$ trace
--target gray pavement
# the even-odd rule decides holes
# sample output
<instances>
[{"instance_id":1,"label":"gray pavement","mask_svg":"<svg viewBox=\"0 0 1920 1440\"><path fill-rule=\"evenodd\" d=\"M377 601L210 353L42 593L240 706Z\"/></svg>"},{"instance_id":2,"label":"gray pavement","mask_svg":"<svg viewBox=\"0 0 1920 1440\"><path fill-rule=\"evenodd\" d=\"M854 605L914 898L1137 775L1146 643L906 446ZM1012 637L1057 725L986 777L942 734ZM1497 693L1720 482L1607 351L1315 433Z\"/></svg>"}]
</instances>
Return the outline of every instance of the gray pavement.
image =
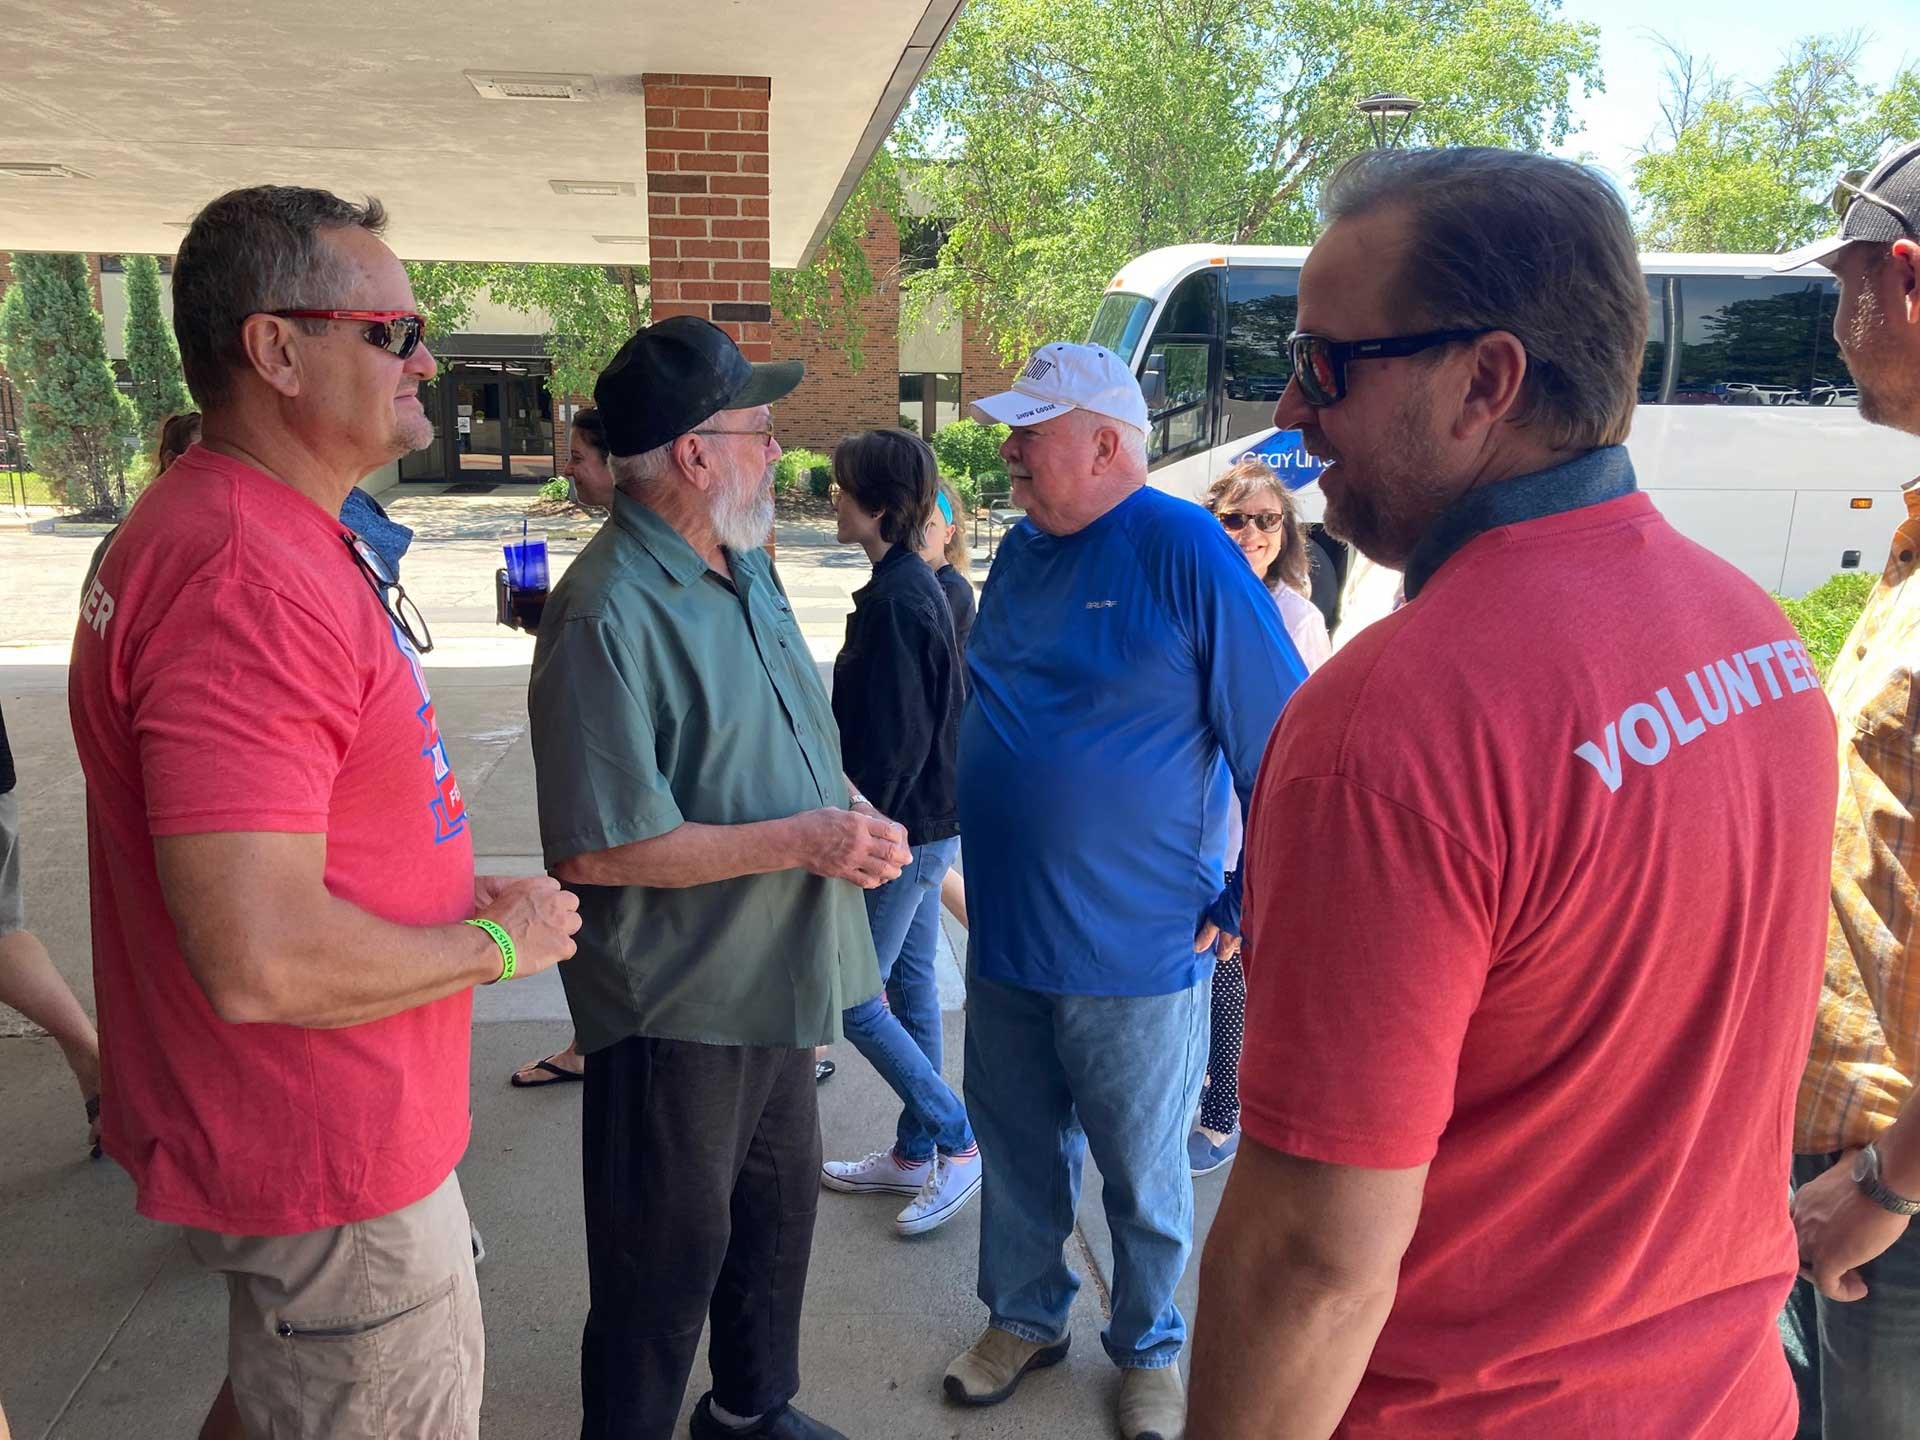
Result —
<instances>
[{"instance_id":1,"label":"gray pavement","mask_svg":"<svg viewBox=\"0 0 1920 1440\"><path fill-rule=\"evenodd\" d=\"M88 1163L79 1103L57 1049L6 1014L0 1021L0 1312L10 1318L0 1356L0 1400L19 1440L118 1440L193 1436L224 1370L222 1292L190 1265L177 1233L135 1216L130 1182L110 1162ZM1076 1347L1068 1364L1030 1379L1013 1402L983 1411L956 1410L938 1397L939 1375L984 1320L973 1293L979 1206L938 1232L906 1242L893 1235L891 1202L823 1194L805 1314L802 1405L852 1436L914 1440L1073 1440L1111 1435L1117 1376L1098 1346L1112 1266L1097 1174L1090 1170L1070 1257L1086 1279L1073 1314ZM578 1181L578 1087L522 1092L505 1083L513 1067L563 1046L569 1029L556 975L477 993L473 1055L474 1139L460 1172L470 1208L488 1243L480 1278L489 1334L485 1434L507 1440L578 1433L577 1345L587 1297ZM498 537L518 520L496 497L401 497L388 507L422 534L404 569L440 644L427 663L440 723L470 808L482 868L524 872L539 868L524 697L530 642L495 629L488 590ZM29 919L90 1011L92 1006L82 785L65 710L65 651L91 538L0 531L0 700L19 767ZM817 527L787 524L780 529L780 567L817 656L830 658L866 563ZM853 1156L878 1147L891 1132L895 1101L864 1060L842 1044L837 1075L820 1093L827 1153ZM964 1025L960 929L950 926L942 966L949 1077L958 1084ZM1201 1234L1212 1217L1222 1179L1198 1182ZM1181 1300L1191 1316L1198 1264L1189 1266ZM705 1388L704 1361L689 1387L689 1403ZM585 538L555 541L563 560Z\"/></svg>"}]
</instances>

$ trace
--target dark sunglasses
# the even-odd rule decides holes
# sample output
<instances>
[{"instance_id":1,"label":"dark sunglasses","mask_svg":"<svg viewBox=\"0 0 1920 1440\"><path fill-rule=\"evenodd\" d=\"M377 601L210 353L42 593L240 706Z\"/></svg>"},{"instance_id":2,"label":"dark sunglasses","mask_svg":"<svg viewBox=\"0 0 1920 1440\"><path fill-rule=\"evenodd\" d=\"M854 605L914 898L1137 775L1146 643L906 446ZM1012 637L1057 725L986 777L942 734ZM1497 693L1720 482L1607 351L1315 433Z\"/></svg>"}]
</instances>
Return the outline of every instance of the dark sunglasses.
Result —
<instances>
[{"instance_id":1,"label":"dark sunglasses","mask_svg":"<svg viewBox=\"0 0 1920 1440\"><path fill-rule=\"evenodd\" d=\"M1908 236L1920 236L1920 229L1904 210L1882 197L1864 188L1850 176L1839 181L1832 198L1832 207L1843 223L1853 203L1864 201L1885 211L1894 217Z\"/></svg>"},{"instance_id":2,"label":"dark sunglasses","mask_svg":"<svg viewBox=\"0 0 1920 1440\"><path fill-rule=\"evenodd\" d=\"M434 647L424 618L382 558L367 542L350 530L341 535L362 574L368 581L390 619L404 633L418 655L429 653Z\"/></svg>"},{"instance_id":3,"label":"dark sunglasses","mask_svg":"<svg viewBox=\"0 0 1920 1440\"><path fill-rule=\"evenodd\" d=\"M1237 533L1251 523L1261 532L1270 534L1282 528L1285 518L1281 512L1268 512L1253 514L1235 511L1217 513L1217 518L1228 531Z\"/></svg>"},{"instance_id":4,"label":"dark sunglasses","mask_svg":"<svg viewBox=\"0 0 1920 1440\"><path fill-rule=\"evenodd\" d=\"M1294 332L1288 342L1295 380L1308 404L1323 409L1340 401L1347 393L1346 367L1355 360L1404 357L1442 346L1473 339L1492 332L1487 329L1453 329L1403 336L1341 342L1307 332Z\"/></svg>"},{"instance_id":5,"label":"dark sunglasses","mask_svg":"<svg viewBox=\"0 0 1920 1440\"><path fill-rule=\"evenodd\" d=\"M425 320L418 313L384 310L284 309L266 312L278 318L307 319L364 323L363 337L368 343L402 360L409 358L424 338Z\"/></svg>"}]
</instances>

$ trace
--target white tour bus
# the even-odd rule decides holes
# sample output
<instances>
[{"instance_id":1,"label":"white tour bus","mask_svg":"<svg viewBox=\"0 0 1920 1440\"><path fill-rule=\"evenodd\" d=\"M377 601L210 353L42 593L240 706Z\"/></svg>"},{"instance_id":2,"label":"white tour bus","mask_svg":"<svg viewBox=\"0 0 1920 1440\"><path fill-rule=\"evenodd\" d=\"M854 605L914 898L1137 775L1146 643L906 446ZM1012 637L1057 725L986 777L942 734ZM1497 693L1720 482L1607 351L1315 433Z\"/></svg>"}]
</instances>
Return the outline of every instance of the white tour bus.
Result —
<instances>
[{"instance_id":1,"label":"white tour bus","mask_svg":"<svg viewBox=\"0 0 1920 1440\"><path fill-rule=\"evenodd\" d=\"M1630 448L1639 482L1673 524L1774 592L1798 595L1845 569L1877 573L1903 509L1899 487L1920 472L1920 441L1860 419L1857 393L1831 336L1838 284L1816 265L1780 276L1765 255L1643 254L1651 321ZM1152 251L1132 261L1111 281L1088 336L1131 364L1149 401L1152 482L1168 492L1197 499L1212 478L1241 457L1260 453L1289 479L1308 521L1322 517L1317 464L1299 448L1299 432L1275 432L1272 413L1291 372L1286 340L1295 327L1298 275L1307 248L1186 245ZM1327 574L1315 597L1353 628L1387 610L1398 577L1357 559L1350 567L1345 547L1319 533Z\"/></svg>"}]
</instances>

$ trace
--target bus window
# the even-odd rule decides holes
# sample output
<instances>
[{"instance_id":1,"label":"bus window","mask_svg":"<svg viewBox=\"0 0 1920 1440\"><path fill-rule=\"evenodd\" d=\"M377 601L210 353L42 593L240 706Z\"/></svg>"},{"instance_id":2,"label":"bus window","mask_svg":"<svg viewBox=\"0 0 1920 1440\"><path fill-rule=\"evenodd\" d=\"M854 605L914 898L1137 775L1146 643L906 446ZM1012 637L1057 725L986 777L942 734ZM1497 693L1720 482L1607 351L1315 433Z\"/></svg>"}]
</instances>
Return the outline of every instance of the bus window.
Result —
<instances>
[{"instance_id":1,"label":"bus window","mask_svg":"<svg viewBox=\"0 0 1920 1440\"><path fill-rule=\"evenodd\" d=\"M1234 265L1228 272L1228 333L1225 371L1226 437L1230 440L1255 434L1272 426L1274 409L1292 373L1287 340L1297 324L1298 268Z\"/></svg>"},{"instance_id":2,"label":"bus window","mask_svg":"<svg viewBox=\"0 0 1920 1440\"><path fill-rule=\"evenodd\" d=\"M1834 351L1831 330L1833 281L1783 277L1689 276L1677 280L1680 349L1673 398L1677 404L1797 405L1808 404L1817 384L1832 386L1844 370Z\"/></svg>"},{"instance_id":3,"label":"bus window","mask_svg":"<svg viewBox=\"0 0 1920 1440\"><path fill-rule=\"evenodd\" d=\"M1088 343L1105 347L1130 366L1133 362L1135 349L1152 311L1152 301L1145 297L1119 292L1110 292L1102 300L1088 336Z\"/></svg>"},{"instance_id":4,"label":"bus window","mask_svg":"<svg viewBox=\"0 0 1920 1440\"><path fill-rule=\"evenodd\" d=\"M1849 370L1834 341L1834 324L1840 298L1838 280L1822 281L1823 292L1821 311L1815 339L1812 389L1809 394L1810 404L1858 406L1858 393Z\"/></svg>"},{"instance_id":5,"label":"bus window","mask_svg":"<svg viewBox=\"0 0 1920 1440\"><path fill-rule=\"evenodd\" d=\"M1213 380L1218 371L1219 336L1221 325L1220 270L1211 268L1188 276L1169 297L1139 370L1150 413L1148 444L1150 464L1157 464L1213 444Z\"/></svg>"},{"instance_id":6,"label":"bus window","mask_svg":"<svg viewBox=\"0 0 1920 1440\"><path fill-rule=\"evenodd\" d=\"M1641 403L1657 403L1664 397L1665 373L1668 350L1668 278L1650 275L1646 277L1649 300L1649 324L1637 397Z\"/></svg>"}]
</instances>

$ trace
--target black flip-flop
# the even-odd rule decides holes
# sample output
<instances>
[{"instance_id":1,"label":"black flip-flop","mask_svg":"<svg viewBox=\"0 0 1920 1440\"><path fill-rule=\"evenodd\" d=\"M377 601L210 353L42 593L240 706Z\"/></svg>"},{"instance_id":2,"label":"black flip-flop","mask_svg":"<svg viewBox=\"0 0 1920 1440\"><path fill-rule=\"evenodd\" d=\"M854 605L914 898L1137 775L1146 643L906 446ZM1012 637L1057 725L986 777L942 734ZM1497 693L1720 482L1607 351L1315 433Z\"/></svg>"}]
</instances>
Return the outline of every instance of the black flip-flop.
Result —
<instances>
[{"instance_id":1,"label":"black flip-flop","mask_svg":"<svg viewBox=\"0 0 1920 1440\"><path fill-rule=\"evenodd\" d=\"M510 1084L518 1088L539 1088L554 1084L583 1081L583 1072L577 1072L555 1064L556 1056L551 1056L530 1067L520 1067L546 1073L547 1078L523 1079L518 1069L510 1075Z\"/></svg>"},{"instance_id":2,"label":"black flip-flop","mask_svg":"<svg viewBox=\"0 0 1920 1440\"><path fill-rule=\"evenodd\" d=\"M101 1103L99 1095L86 1098L85 1110L90 1132L93 1125L99 1120ZM102 1158L103 1152L101 1145L97 1141L90 1144L90 1159L97 1160Z\"/></svg>"},{"instance_id":3,"label":"black flip-flop","mask_svg":"<svg viewBox=\"0 0 1920 1440\"><path fill-rule=\"evenodd\" d=\"M829 1059L816 1060L815 1073L816 1084L822 1084L836 1072L836 1063Z\"/></svg>"}]
</instances>

